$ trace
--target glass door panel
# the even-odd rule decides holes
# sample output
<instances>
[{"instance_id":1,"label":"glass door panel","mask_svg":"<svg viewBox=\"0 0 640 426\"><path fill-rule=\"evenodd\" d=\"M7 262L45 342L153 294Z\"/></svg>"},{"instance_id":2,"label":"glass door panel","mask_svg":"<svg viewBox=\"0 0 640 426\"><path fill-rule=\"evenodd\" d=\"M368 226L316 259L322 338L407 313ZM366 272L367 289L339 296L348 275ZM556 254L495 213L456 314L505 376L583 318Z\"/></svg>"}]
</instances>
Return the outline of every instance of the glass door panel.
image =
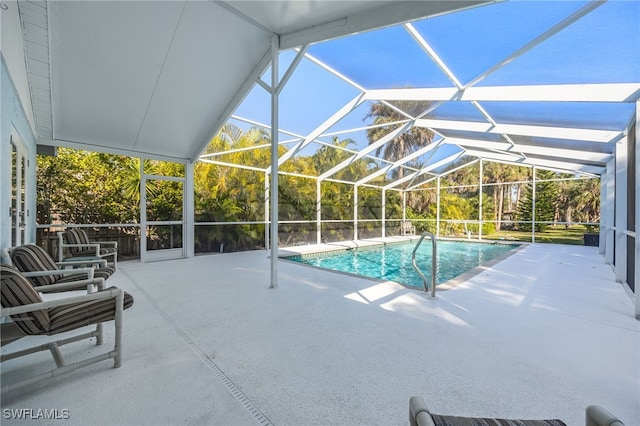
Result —
<instances>
[{"instance_id":1,"label":"glass door panel","mask_svg":"<svg viewBox=\"0 0 640 426\"><path fill-rule=\"evenodd\" d=\"M12 246L17 246L26 243L28 222L27 219L28 214L27 203L27 171L28 167L27 152L26 148L16 133L12 133L10 138L12 159L11 166L11 242Z\"/></svg>"},{"instance_id":2,"label":"glass door panel","mask_svg":"<svg viewBox=\"0 0 640 426\"><path fill-rule=\"evenodd\" d=\"M142 261L164 260L185 257L184 243L184 177L178 177L151 175L145 175L144 180L144 203L142 207L143 217L143 228L145 232L144 246Z\"/></svg>"}]
</instances>

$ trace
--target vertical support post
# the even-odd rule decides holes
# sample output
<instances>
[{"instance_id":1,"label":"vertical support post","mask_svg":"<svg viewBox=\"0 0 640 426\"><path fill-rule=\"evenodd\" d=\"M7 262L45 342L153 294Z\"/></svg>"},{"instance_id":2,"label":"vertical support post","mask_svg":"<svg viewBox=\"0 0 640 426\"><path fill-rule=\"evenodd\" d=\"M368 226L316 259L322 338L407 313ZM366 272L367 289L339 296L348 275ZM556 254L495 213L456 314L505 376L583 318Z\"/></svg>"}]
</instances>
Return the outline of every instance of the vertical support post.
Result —
<instances>
[{"instance_id":1,"label":"vertical support post","mask_svg":"<svg viewBox=\"0 0 640 426\"><path fill-rule=\"evenodd\" d=\"M402 193L402 220L403 222L406 221L406 191L403 190Z\"/></svg>"},{"instance_id":2,"label":"vertical support post","mask_svg":"<svg viewBox=\"0 0 640 426\"><path fill-rule=\"evenodd\" d=\"M147 262L147 232L146 219L147 215L146 208L146 181L144 173L144 160L141 156L139 159L139 168L140 190L140 221L139 219L140 227L140 257L141 263Z\"/></svg>"},{"instance_id":3,"label":"vertical support post","mask_svg":"<svg viewBox=\"0 0 640 426\"><path fill-rule=\"evenodd\" d=\"M606 215L607 213L606 221L607 225L606 229L605 260L608 265L613 265L614 261L615 226L615 211L614 207L615 201L615 156L607 162L606 175L607 180L606 183L606 202L607 206Z\"/></svg>"},{"instance_id":4,"label":"vertical support post","mask_svg":"<svg viewBox=\"0 0 640 426\"><path fill-rule=\"evenodd\" d=\"M441 178L440 174L437 178L437 188L436 201L437 205L436 214L436 237L439 238L440 236L440 213L441 215L440 209L441 197L440 193L441 189Z\"/></svg>"},{"instance_id":5,"label":"vertical support post","mask_svg":"<svg viewBox=\"0 0 640 426\"><path fill-rule=\"evenodd\" d=\"M382 187L381 196L381 216L382 222L381 237L384 238L386 237L386 189Z\"/></svg>"},{"instance_id":6,"label":"vertical support post","mask_svg":"<svg viewBox=\"0 0 640 426\"><path fill-rule=\"evenodd\" d=\"M634 238L635 242L634 246L635 250L634 261L635 269L634 278L635 308L635 318L640 321L640 234L639 230L640 224L640 185L638 185L638 178L640 171L640 151L639 147L640 143L640 101L636 101L635 116L635 159L629 159L635 162L635 236Z\"/></svg>"},{"instance_id":7,"label":"vertical support post","mask_svg":"<svg viewBox=\"0 0 640 426\"><path fill-rule=\"evenodd\" d=\"M321 182L318 178L316 181L316 244L322 244L321 221Z\"/></svg>"},{"instance_id":8,"label":"vertical support post","mask_svg":"<svg viewBox=\"0 0 640 426\"><path fill-rule=\"evenodd\" d=\"M625 232L627 228L627 153L628 137L626 136L616 143L615 150L615 236L614 240L615 248L615 265L614 269L616 282L626 283L627 251L627 237Z\"/></svg>"},{"instance_id":9,"label":"vertical support post","mask_svg":"<svg viewBox=\"0 0 640 426\"><path fill-rule=\"evenodd\" d=\"M271 42L271 52L272 56L271 71L271 182L270 186L271 202L271 220L270 224L271 236L271 255L270 264L271 268L270 281L270 288L277 288L278 244L279 246L278 229L279 216L278 209L278 141L279 119L279 97L277 92L279 73L279 35L273 34Z\"/></svg>"},{"instance_id":10,"label":"vertical support post","mask_svg":"<svg viewBox=\"0 0 640 426\"><path fill-rule=\"evenodd\" d=\"M358 240L358 188L355 184L354 187L354 196L353 194L354 200L353 215L354 219L353 220L354 231L353 232L353 241Z\"/></svg>"},{"instance_id":11,"label":"vertical support post","mask_svg":"<svg viewBox=\"0 0 640 426\"><path fill-rule=\"evenodd\" d=\"M265 171L264 192L265 199L264 214L265 234L264 238L265 244L265 248L268 249L270 248L270 216L269 212L270 208L270 174Z\"/></svg>"},{"instance_id":12,"label":"vertical support post","mask_svg":"<svg viewBox=\"0 0 640 426\"><path fill-rule=\"evenodd\" d=\"M532 165L532 210L531 214L532 220L532 243L535 243L535 231L536 209L536 167Z\"/></svg>"},{"instance_id":13,"label":"vertical support post","mask_svg":"<svg viewBox=\"0 0 640 426\"><path fill-rule=\"evenodd\" d=\"M185 242L184 246L186 251L185 253L185 257L190 258L195 256L195 226L194 187L194 162L188 160L185 165L186 178L183 190L184 209L184 222Z\"/></svg>"},{"instance_id":14,"label":"vertical support post","mask_svg":"<svg viewBox=\"0 0 640 426\"><path fill-rule=\"evenodd\" d=\"M482 238L482 232L483 210L483 160L480 158L479 167L479 222L478 239L481 240Z\"/></svg>"},{"instance_id":15,"label":"vertical support post","mask_svg":"<svg viewBox=\"0 0 640 426\"><path fill-rule=\"evenodd\" d=\"M609 207L606 202L607 198L607 190L606 183L607 175L606 170L600 177L600 202L599 241L599 254L604 255L606 250L606 244L607 216L608 215L607 211Z\"/></svg>"}]
</instances>

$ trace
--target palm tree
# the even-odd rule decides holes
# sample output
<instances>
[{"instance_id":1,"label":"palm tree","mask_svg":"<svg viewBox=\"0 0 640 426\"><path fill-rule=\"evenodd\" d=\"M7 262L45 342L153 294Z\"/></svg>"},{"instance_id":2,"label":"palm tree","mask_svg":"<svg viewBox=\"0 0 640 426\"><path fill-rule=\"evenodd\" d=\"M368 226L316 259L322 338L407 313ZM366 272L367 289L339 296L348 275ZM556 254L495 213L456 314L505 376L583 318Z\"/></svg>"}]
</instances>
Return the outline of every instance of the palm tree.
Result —
<instances>
[{"instance_id":1,"label":"palm tree","mask_svg":"<svg viewBox=\"0 0 640 426\"><path fill-rule=\"evenodd\" d=\"M398 101L393 104L398 109L392 108L389 104L381 102L371 104L369 112L364 119L367 120L373 118L373 124L383 126L367 129L367 135L370 145L393 130L398 126L391 124L400 121L407 120L407 116L400 113L397 109L402 110L411 117L417 117L424 113L430 106L430 102L424 101ZM427 145L433 141L434 133L429 129L418 127L412 127L411 129L399 135L391 141L376 150L376 155L384 158L389 161L395 162L406 156L412 152ZM403 177L403 168L401 167L396 170L398 178Z\"/></svg>"}]
</instances>

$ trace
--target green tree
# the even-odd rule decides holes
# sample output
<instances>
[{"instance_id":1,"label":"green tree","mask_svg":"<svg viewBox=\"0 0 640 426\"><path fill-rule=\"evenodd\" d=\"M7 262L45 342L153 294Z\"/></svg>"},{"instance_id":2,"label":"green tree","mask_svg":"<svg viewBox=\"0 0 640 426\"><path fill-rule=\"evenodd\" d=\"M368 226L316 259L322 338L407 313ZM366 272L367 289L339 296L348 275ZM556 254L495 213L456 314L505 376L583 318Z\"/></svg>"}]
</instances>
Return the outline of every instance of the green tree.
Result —
<instances>
[{"instance_id":1,"label":"green tree","mask_svg":"<svg viewBox=\"0 0 640 426\"><path fill-rule=\"evenodd\" d=\"M535 231L541 232L547 229L549 224L540 222L550 222L554 221L558 199L559 189L558 183L549 179L557 178L556 174L550 171L538 170L536 176L535 203ZM523 223L518 223L518 228L524 230L531 230L531 226L533 207L533 188L531 183L525 187L523 199L518 208L518 221Z\"/></svg>"},{"instance_id":2,"label":"green tree","mask_svg":"<svg viewBox=\"0 0 640 426\"><path fill-rule=\"evenodd\" d=\"M134 195L125 189L128 176L129 157L63 148L59 148L57 157L37 156L37 198L40 223L50 223L56 221L67 223L128 223L137 222L139 215L138 203Z\"/></svg>"},{"instance_id":3,"label":"green tree","mask_svg":"<svg viewBox=\"0 0 640 426\"><path fill-rule=\"evenodd\" d=\"M409 118L397 110L403 111L414 119L426 112L431 105L429 102L419 101L399 101L394 104L394 108L383 102L379 102L371 104L369 111L365 117L365 120L373 119L372 124L378 126L367 130L367 136L370 144L374 143L384 136L398 127L398 124L392 124ZM407 131L399 135L389 142L380 147L376 151L376 155L393 162L405 157L416 150L430 144L433 140L434 134L430 129L414 126ZM398 178L402 178L404 173L404 168L400 167L394 170Z\"/></svg>"}]
</instances>

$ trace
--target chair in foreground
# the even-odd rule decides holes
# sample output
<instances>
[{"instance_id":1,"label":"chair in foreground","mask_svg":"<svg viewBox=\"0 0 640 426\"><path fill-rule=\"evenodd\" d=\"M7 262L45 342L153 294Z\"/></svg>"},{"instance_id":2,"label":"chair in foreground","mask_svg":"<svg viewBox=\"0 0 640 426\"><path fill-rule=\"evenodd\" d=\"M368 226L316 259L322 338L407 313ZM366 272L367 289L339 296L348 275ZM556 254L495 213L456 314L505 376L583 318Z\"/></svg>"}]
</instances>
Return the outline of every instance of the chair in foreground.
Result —
<instances>
[{"instance_id":1,"label":"chair in foreground","mask_svg":"<svg viewBox=\"0 0 640 426\"><path fill-rule=\"evenodd\" d=\"M558 419L536 420L518 420L479 418L463 417L439 415L431 413L422 398L415 396L410 398L409 409L409 414L410 426L475 426L492 425L515 426L567 426L564 422ZM586 411L586 426L625 426L622 422L602 408L597 406L589 406Z\"/></svg>"},{"instance_id":2,"label":"chair in foreground","mask_svg":"<svg viewBox=\"0 0 640 426\"><path fill-rule=\"evenodd\" d=\"M75 288L71 287L68 290L77 289L81 290L87 287L87 280L95 278L102 278L106 281L116 270L111 267L106 267L106 260L102 259L95 260L57 263L53 260L45 250L34 244L26 244L21 246L8 249L4 249L14 266L26 277L30 280L33 286L49 286L54 284L71 283L75 283ZM97 268L64 269L61 267L93 265L101 266Z\"/></svg>"},{"instance_id":3,"label":"chair in foreground","mask_svg":"<svg viewBox=\"0 0 640 426\"><path fill-rule=\"evenodd\" d=\"M9 344L26 336L51 336L93 325L97 326L94 330L56 340L48 339L46 343L9 353L1 354L0 363L42 351L50 350L57 367L44 373L10 384L2 383L2 393L21 388L47 378L52 378L79 368L110 359L114 359L114 368L120 367L122 360L122 332L123 310L133 305L133 298L121 289L113 287L85 295L67 297L54 300L43 301L38 292L48 286L35 287L16 269L7 265L0 265L0 282L1 302L0 315L3 319L10 318L10 322L2 322L2 345ZM113 349L70 364L66 363L60 350L60 346L86 339L96 337L96 344L101 345L103 341L102 322L114 321L115 333ZM63 288L70 284L57 284L51 287ZM99 277L95 280L105 281Z\"/></svg>"},{"instance_id":4,"label":"chair in foreground","mask_svg":"<svg viewBox=\"0 0 640 426\"><path fill-rule=\"evenodd\" d=\"M117 259L118 243L115 241L91 241L86 231L80 228L70 228L62 232L57 232L58 238L58 261L62 262L66 260L71 260L79 258L88 258L93 257L102 259L105 258L112 258L113 268L117 269Z\"/></svg>"}]
</instances>

